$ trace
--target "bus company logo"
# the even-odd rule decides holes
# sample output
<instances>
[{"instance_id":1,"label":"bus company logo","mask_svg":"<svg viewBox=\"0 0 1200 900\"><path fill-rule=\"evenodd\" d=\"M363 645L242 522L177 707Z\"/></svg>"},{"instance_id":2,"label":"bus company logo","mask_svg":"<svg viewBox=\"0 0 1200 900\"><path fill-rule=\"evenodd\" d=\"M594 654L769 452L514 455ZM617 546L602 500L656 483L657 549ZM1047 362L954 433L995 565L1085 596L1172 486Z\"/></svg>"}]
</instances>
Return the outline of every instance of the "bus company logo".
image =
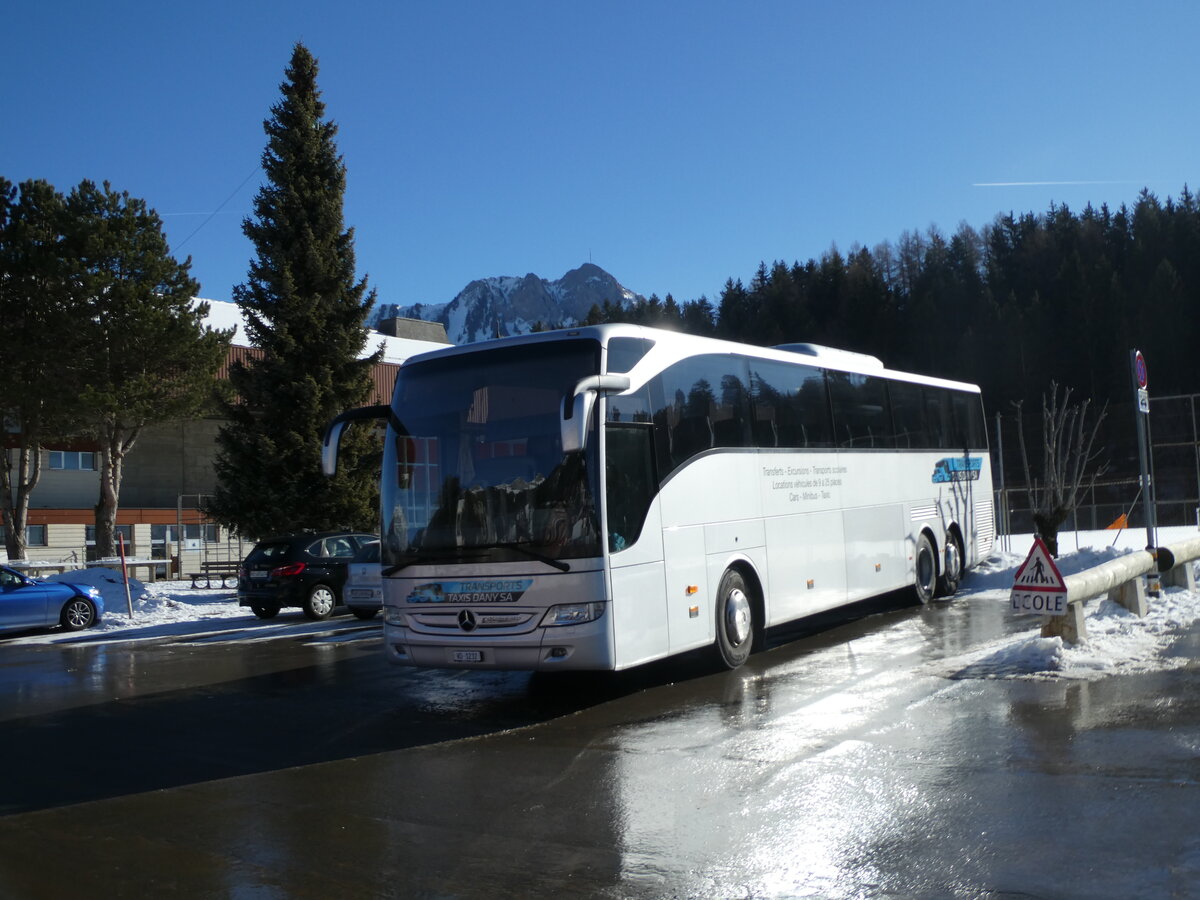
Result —
<instances>
[{"instance_id":1,"label":"bus company logo","mask_svg":"<svg viewBox=\"0 0 1200 900\"><path fill-rule=\"evenodd\" d=\"M972 481L980 480L982 467L982 457L951 457L938 460L935 466L932 477L932 483L948 483Z\"/></svg>"},{"instance_id":2,"label":"bus company logo","mask_svg":"<svg viewBox=\"0 0 1200 900\"><path fill-rule=\"evenodd\" d=\"M410 604L423 603L445 603L449 604L470 603L509 603L518 601L532 584L532 579L515 579L509 580L445 582L426 583L414 587L405 600Z\"/></svg>"}]
</instances>

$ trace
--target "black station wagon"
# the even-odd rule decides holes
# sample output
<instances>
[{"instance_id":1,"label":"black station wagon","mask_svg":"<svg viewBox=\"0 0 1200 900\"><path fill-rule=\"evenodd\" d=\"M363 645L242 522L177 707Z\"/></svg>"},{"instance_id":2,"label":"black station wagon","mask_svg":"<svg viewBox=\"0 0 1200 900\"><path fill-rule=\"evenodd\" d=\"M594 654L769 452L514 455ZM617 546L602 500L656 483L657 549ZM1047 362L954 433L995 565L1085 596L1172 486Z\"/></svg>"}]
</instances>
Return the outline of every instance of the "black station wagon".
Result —
<instances>
[{"instance_id":1,"label":"black station wagon","mask_svg":"<svg viewBox=\"0 0 1200 900\"><path fill-rule=\"evenodd\" d=\"M261 540L246 557L239 571L238 590L239 605L250 607L257 616L264 619L272 618L284 607L301 607L308 618L316 620L327 618L342 600L342 590L346 580L348 565L364 544L379 540L377 535L355 532L310 532Z\"/></svg>"}]
</instances>

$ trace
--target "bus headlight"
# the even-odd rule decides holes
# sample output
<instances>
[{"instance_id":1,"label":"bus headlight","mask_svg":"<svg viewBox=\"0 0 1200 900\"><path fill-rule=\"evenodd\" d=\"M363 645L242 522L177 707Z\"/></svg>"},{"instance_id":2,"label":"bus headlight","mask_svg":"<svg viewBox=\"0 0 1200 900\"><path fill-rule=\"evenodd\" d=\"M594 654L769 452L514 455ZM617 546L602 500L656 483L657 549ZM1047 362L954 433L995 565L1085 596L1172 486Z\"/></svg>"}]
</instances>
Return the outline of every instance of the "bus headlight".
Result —
<instances>
[{"instance_id":1,"label":"bus headlight","mask_svg":"<svg viewBox=\"0 0 1200 900\"><path fill-rule=\"evenodd\" d=\"M404 615L398 607L385 605L383 608L383 616L385 624L395 626L401 626L405 625L405 619Z\"/></svg>"},{"instance_id":2,"label":"bus headlight","mask_svg":"<svg viewBox=\"0 0 1200 900\"><path fill-rule=\"evenodd\" d=\"M601 602L589 602L574 604L558 605L548 609L541 623L541 627L549 627L577 625L593 621L599 618L603 615L605 604Z\"/></svg>"}]
</instances>

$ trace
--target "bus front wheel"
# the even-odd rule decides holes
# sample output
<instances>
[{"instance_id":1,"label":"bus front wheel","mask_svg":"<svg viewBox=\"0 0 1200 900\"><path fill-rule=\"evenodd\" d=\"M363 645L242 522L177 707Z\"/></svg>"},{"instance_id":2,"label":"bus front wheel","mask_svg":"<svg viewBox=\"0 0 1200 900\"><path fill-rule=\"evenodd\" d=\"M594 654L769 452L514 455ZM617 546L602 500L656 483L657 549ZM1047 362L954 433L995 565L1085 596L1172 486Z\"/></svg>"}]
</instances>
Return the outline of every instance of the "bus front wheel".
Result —
<instances>
[{"instance_id":1,"label":"bus front wheel","mask_svg":"<svg viewBox=\"0 0 1200 900\"><path fill-rule=\"evenodd\" d=\"M719 585L716 606L716 648L719 660L726 668L733 669L739 667L748 659L753 645L755 628L753 602L748 588L742 575L731 568L725 572Z\"/></svg>"},{"instance_id":2,"label":"bus front wheel","mask_svg":"<svg viewBox=\"0 0 1200 900\"><path fill-rule=\"evenodd\" d=\"M938 572L937 559L933 544L928 535L922 533L917 541L915 555L915 582L914 589L918 601L923 604L927 604L934 598L938 579Z\"/></svg>"}]
</instances>

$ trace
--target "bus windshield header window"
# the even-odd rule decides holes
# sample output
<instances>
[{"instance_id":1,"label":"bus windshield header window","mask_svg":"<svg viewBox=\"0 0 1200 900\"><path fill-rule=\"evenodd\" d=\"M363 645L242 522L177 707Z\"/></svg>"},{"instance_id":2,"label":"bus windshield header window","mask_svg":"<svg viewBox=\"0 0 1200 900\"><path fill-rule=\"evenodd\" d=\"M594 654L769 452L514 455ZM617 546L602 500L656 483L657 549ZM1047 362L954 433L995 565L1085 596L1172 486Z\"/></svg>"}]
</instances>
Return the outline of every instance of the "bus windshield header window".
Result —
<instances>
[{"instance_id":1,"label":"bus windshield header window","mask_svg":"<svg viewBox=\"0 0 1200 900\"><path fill-rule=\"evenodd\" d=\"M628 373L649 351L654 345L654 341L645 338L615 337L608 342L607 367L607 372L621 374Z\"/></svg>"}]
</instances>

